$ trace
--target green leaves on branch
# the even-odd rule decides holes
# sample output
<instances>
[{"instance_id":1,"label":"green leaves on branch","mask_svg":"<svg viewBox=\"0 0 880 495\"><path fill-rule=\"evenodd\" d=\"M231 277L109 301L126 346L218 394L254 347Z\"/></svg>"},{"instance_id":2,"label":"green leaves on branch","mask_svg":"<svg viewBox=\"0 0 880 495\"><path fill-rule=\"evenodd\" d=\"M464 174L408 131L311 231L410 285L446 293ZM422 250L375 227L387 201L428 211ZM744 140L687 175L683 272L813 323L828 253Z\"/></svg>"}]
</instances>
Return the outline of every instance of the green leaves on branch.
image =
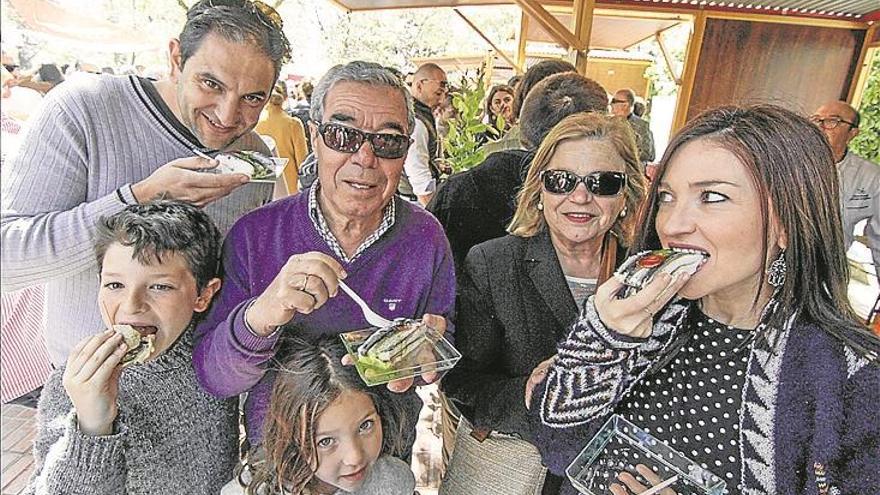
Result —
<instances>
[{"instance_id":1,"label":"green leaves on branch","mask_svg":"<svg viewBox=\"0 0 880 495\"><path fill-rule=\"evenodd\" d=\"M859 111L861 116L860 129L859 135L849 144L849 148L857 154L875 163L880 163L880 54L874 56L873 61L862 97Z\"/></svg>"},{"instance_id":2,"label":"green leaves on branch","mask_svg":"<svg viewBox=\"0 0 880 495\"><path fill-rule=\"evenodd\" d=\"M486 95L485 73L485 64L473 75L468 71L461 78L460 82L452 93L452 103L458 114L448 122L449 130L444 142L444 147L447 157L455 172L464 171L482 162L485 158L485 151L480 150L477 140L478 135L488 130L491 126L482 122L482 103Z\"/></svg>"}]
</instances>

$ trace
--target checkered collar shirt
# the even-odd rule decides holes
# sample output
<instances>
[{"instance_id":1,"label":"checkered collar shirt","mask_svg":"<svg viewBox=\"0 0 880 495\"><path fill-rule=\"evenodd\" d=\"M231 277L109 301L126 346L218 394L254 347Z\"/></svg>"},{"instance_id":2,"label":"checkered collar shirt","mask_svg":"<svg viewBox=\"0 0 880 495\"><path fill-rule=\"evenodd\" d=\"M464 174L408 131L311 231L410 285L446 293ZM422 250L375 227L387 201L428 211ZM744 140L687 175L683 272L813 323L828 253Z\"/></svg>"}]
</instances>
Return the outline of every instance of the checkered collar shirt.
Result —
<instances>
[{"instance_id":1,"label":"checkered collar shirt","mask_svg":"<svg viewBox=\"0 0 880 495\"><path fill-rule=\"evenodd\" d=\"M352 263L362 253L378 240L394 225L395 219L395 200L394 197L384 209L382 221L376 230L368 236L364 240L351 258L347 256L329 226L317 200L317 194L320 188L320 184L317 178L309 190L308 205L308 209L310 218L315 228L330 248L339 258L347 263Z\"/></svg>"}]
</instances>

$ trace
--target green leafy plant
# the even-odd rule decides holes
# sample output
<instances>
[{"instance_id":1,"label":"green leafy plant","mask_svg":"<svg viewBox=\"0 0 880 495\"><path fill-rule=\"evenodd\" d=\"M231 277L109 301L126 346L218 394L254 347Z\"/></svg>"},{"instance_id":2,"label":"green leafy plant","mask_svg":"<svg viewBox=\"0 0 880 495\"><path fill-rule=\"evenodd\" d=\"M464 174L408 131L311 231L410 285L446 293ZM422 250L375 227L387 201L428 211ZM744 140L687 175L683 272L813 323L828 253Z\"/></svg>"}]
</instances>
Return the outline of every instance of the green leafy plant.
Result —
<instances>
[{"instance_id":1,"label":"green leafy plant","mask_svg":"<svg viewBox=\"0 0 880 495\"><path fill-rule=\"evenodd\" d=\"M874 56L873 61L862 97L859 111L861 115L860 134L851 142L849 147L857 154L875 163L880 163L880 54Z\"/></svg>"},{"instance_id":2,"label":"green leafy plant","mask_svg":"<svg viewBox=\"0 0 880 495\"><path fill-rule=\"evenodd\" d=\"M477 139L478 135L488 130L491 126L482 121L482 103L486 95L486 86L485 81L486 75L485 64L472 75L469 70L462 75L460 82L452 93L452 103L458 114L448 122L449 130L444 142L444 149L446 153L446 158L455 172L467 170L484 161L486 152L480 149Z\"/></svg>"}]
</instances>

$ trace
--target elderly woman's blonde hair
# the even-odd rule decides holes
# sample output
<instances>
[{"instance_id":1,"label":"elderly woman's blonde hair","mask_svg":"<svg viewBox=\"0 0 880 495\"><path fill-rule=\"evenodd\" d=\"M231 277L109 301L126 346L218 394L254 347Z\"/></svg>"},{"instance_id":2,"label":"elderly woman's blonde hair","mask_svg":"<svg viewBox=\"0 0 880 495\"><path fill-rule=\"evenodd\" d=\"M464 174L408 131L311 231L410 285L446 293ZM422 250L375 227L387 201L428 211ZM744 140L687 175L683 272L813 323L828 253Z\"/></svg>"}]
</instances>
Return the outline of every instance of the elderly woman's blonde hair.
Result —
<instances>
[{"instance_id":1,"label":"elderly woman's blonde hair","mask_svg":"<svg viewBox=\"0 0 880 495\"><path fill-rule=\"evenodd\" d=\"M562 120L553 128L540 145L528 171L523 187L517 197L517 207L508 231L513 235L521 237L532 237L543 231L547 227L542 211L538 209L542 188L540 174L547 169L559 144L567 140L584 139L609 141L625 163L626 186L623 192L625 203L624 210L628 213L623 217L618 216L611 228L611 232L624 244L628 246L632 237L635 218L646 194L646 184L639 160L635 140L629 124L622 118L591 112L571 115Z\"/></svg>"}]
</instances>

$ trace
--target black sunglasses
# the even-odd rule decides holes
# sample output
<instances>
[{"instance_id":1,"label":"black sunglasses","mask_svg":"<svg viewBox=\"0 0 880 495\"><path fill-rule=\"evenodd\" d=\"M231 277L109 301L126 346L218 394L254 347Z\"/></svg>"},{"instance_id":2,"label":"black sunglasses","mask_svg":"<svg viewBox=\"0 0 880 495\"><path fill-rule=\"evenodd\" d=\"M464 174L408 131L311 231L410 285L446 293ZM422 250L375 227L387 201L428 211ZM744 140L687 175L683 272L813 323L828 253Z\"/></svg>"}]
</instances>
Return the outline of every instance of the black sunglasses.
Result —
<instances>
[{"instance_id":1,"label":"black sunglasses","mask_svg":"<svg viewBox=\"0 0 880 495\"><path fill-rule=\"evenodd\" d=\"M596 196L615 196L621 193L626 184L626 174L621 172L605 171L593 172L583 177L566 170L544 170L540 176L544 189L548 192L554 194L569 194L574 191L579 183L583 182L590 193Z\"/></svg>"},{"instance_id":2,"label":"black sunglasses","mask_svg":"<svg viewBox=\"0 0 880 495\"><path fill-rule=\"evenodd\" d=\"M335 151L346 153L356 153L361 147L365 141L369 141L373 152L378 158L393 159L398 159L405 156L412 141L409 136L403 134L383 133L371 133L362 131L358 129L335 123L323 123L317 127L325 145Z\"/></svg>"}]
</instances>

